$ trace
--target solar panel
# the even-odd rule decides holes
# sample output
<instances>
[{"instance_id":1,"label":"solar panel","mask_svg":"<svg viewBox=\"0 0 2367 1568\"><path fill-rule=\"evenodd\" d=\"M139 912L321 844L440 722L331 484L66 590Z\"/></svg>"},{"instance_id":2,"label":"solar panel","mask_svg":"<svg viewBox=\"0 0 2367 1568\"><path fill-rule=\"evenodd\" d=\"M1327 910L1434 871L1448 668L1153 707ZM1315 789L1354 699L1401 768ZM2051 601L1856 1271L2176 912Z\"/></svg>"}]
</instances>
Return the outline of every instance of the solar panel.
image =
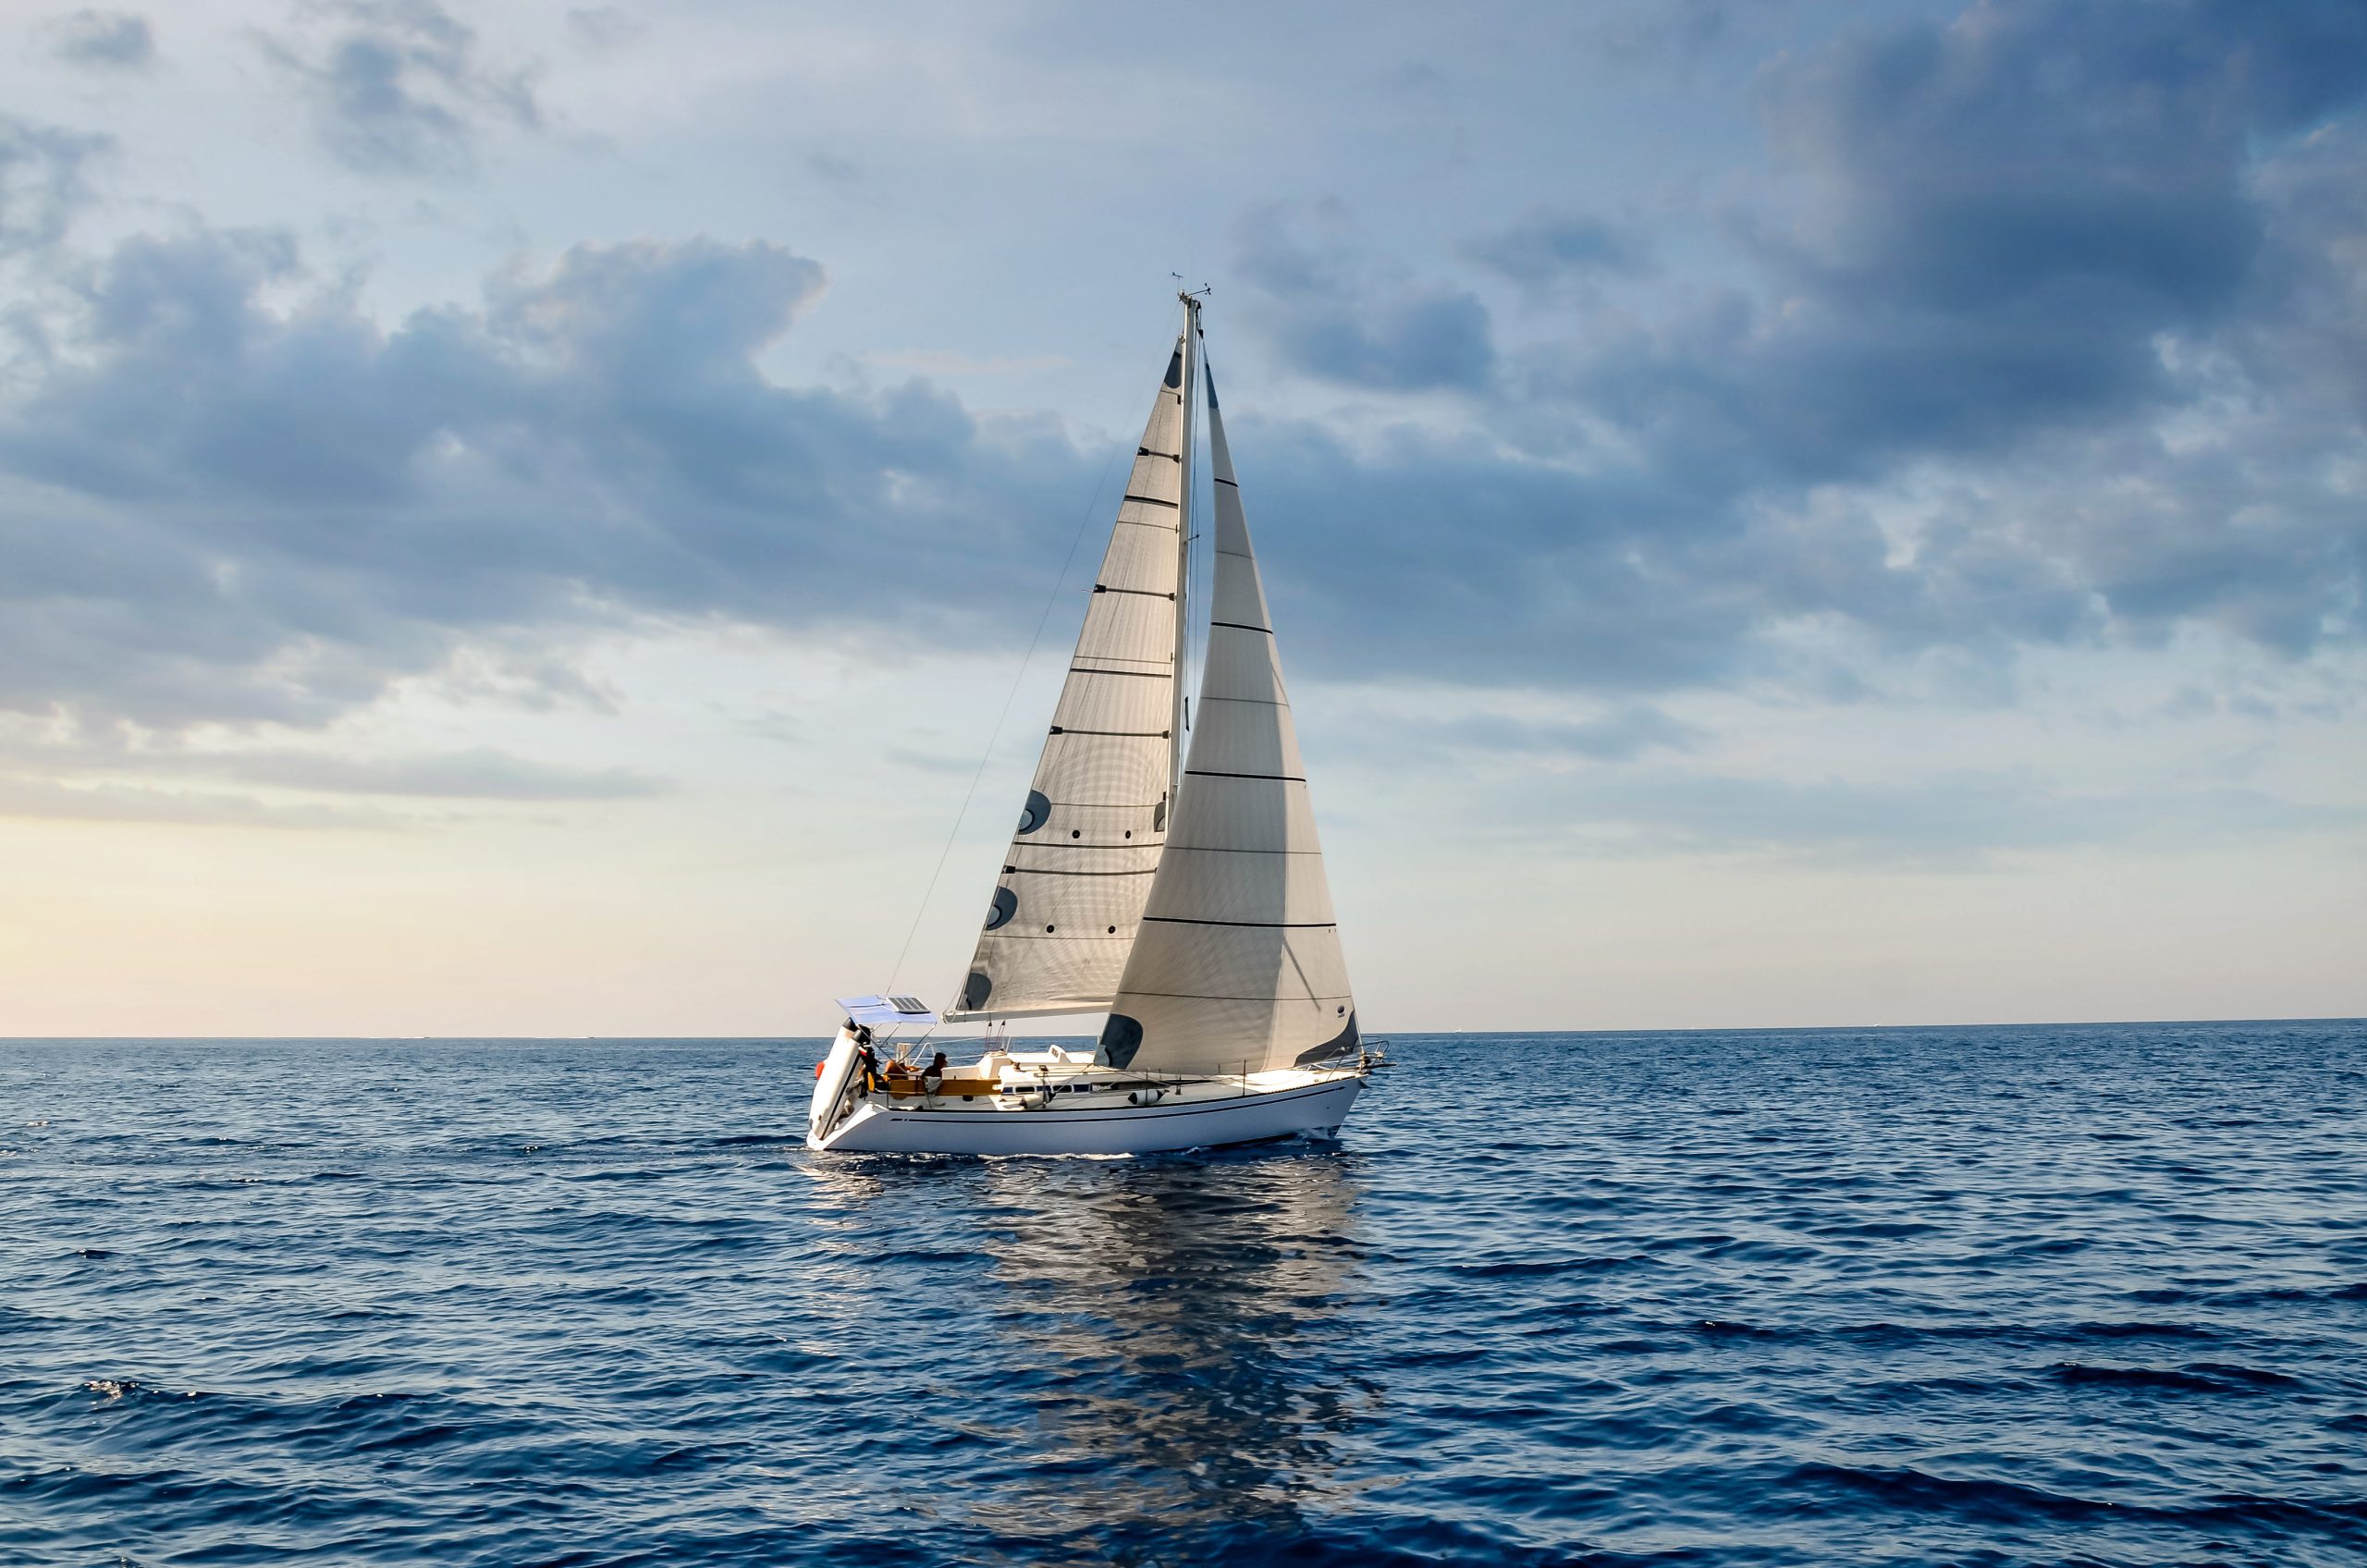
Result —
<instances>
[{"instance_id":1,"label":"solar panel","mask_svg":"<svg viewBox=\"0 0 2367 1568\"><path fill-rule=\"evenodd\" d=\"M834 998L849 1018L858 1023L875 1026L921 1023L934 1020L932 1011L918 998L907 996L889 997L865 995Z\"/></svg>"}]
</instances>

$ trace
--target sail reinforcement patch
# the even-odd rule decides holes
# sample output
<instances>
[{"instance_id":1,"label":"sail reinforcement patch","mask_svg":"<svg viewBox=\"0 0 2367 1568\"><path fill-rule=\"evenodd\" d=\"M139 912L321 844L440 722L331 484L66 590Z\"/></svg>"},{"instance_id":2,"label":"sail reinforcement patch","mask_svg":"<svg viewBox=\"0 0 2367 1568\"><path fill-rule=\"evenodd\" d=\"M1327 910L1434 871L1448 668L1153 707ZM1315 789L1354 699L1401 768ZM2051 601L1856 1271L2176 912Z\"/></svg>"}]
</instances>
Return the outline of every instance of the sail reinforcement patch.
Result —
<instances>
[{"instance_id":1,"label":"sail reinforcement patch","mask_svg":"<svg viewBox=\"0 0 2367 1568\"><path fill-rule=\"evenodd\" d=\"M1132 1017L1113 1012L1109 1017L1098 1040L1099 1055L1108 1066L1122 1069L1128 1066L1143 1043L1144 1032L1142 1024Z\"/></svg>"},{"instance_id":2,"label":"sail reinforcement patch","mask_svg":"<svg viewBox=\"0 0 2367 1568\"><path fill-rule=\"evenodd\" d=\"M1302 1068L1309 1068L1358 1048L1361 1041L1355 1016L1351 1013L1343 1030L1330 1040L1299 1053L1294 1064Z\"/></svg>"}]
</instances>

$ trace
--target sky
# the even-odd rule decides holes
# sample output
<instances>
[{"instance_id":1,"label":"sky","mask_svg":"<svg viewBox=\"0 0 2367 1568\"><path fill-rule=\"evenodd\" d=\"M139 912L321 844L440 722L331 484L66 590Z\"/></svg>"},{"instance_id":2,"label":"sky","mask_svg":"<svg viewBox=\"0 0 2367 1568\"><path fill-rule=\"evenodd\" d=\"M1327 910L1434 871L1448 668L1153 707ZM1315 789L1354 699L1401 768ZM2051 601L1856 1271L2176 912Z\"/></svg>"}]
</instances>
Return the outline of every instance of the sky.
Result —
<instances>
[{"instance_id":1,"label":"sky","mask_svg":"<svg viewBox=\"0 0 2367 1568\"><path fill-rule=\"evenodd\" d=\"M499 7L454 0L204 0L96 10L6 0L0 37L0 1035L816 1035L840 994L893 986L943 1003L961 980L1176 316L1174 275L1209 290L1206 320L1367 1029L1637 1029L2367 1014L2367 8L2349 0L1248 5L632 3Z\"/></svg>"}]
</instances>

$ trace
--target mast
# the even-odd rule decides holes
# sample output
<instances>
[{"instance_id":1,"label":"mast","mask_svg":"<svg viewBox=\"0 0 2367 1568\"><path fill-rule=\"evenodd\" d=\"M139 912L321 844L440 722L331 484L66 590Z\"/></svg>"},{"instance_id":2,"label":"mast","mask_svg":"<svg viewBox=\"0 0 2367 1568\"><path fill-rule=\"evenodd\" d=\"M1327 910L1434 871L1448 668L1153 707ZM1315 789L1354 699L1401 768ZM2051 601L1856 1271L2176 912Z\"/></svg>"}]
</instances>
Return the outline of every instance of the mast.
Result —
<instances>
[{"instance_id":1,"label":"mast","mask_svg":"<svg viewBox=\"0 0 2367 1568\"><path fill-rule=\"evenodd\" d=\"M1199 300L1187 291L1178 291L1186 312L1184 339L1184 367L1180 525L1177 532L1177 561L1174 661L1170 790L1171 807L1180 793L1185 749L1187 698L1185 691L1190 625L1189 602L1193 520L1196 388L1197 384L1199 344L1198 321Z\"/></svg>"}]
</instances>

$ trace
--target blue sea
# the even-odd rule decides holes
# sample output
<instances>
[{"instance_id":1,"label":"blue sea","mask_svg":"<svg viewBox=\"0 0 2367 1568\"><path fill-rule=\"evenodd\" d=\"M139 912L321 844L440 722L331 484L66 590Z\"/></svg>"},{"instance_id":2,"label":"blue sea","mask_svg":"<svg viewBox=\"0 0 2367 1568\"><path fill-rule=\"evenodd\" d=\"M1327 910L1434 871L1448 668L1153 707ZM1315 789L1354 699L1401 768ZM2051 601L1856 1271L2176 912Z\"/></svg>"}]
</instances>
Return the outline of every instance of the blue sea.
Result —
<instances>
[{"instance_id":1,"label":"blue sea","mask_svg":"<svg viewBox=\"0 0 2367 1568\"><path fill-rule=\"evenodd\" d=\"M815 1042L0 1042L0 1563L29 1565L1362 1564L2358 1564L2367 1561L2367 1024L2275 1023L1862 1031L1404 1037L1339 1139L1124 1161L814 1157L798 1141Z\"/></svg>"}]
</instances>

